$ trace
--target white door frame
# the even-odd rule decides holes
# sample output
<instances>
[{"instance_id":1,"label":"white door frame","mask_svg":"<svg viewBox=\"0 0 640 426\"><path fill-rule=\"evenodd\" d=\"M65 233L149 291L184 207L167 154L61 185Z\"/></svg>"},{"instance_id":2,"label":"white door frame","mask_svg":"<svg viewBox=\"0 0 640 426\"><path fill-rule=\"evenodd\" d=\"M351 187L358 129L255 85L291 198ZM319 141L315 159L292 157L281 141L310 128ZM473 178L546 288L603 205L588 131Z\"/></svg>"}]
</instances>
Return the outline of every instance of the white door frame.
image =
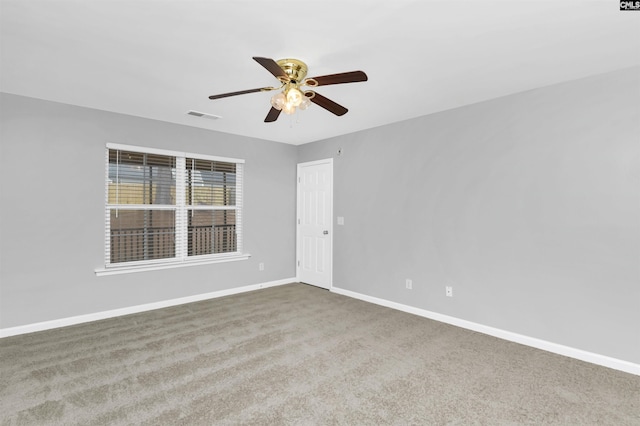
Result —
<instances>
[{"instance_id":1,"label":"white door frame","mask_svg":"<svg viewBox=\"0 0 640 426\"><path fill-rule=\"evenodd\" d=\"M329 274L329 284L328 289L331 290L333 286L333 185L333 158L328 158L326 159L318 160L300 163L297 164L296 187L296 267L296 278L298 282L300 279L300 267L302 259L302 249L300 227L301 204L300 187L300 178L301 168L307 166L311 166L323 164L330 164L331 182L329 190L329 214L330 218L328 226L329 236L329 250L330 266L328 274Z\"/></svg>"}]
</instances>

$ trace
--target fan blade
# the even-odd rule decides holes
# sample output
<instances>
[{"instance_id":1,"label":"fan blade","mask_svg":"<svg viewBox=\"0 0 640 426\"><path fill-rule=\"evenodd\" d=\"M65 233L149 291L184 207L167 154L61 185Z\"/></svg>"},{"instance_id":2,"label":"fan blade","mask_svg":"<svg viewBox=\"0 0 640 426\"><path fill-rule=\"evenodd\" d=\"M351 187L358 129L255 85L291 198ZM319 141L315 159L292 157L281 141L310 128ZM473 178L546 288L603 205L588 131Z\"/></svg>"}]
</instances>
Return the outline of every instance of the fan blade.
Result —
<instances>
[{"instance_id":1,"label":"fan blade","mask_svg":"<svg viewBox=\"0 0 640 426\"><path fill-rule=\"evenodd\" d=\"M289 79L288 75L284 71L273 59L261 57L253 57L253 59L261 65L271 73L277 78L283 78L288 81Z\"/></svg>"},{"instance_id":2,"label":"fan blade","mask_svg":"<svg viewBox=\"0 0 640 426\"><path fill-rule=\"evenodd\" d=\"M349 72L328 75L316 77L311 78L310 80L316 80L318 86L348 83L367 81L368 79L367 75L362 71L353 71Z\"/></svg>"},{"instance_id":3,"label":"fan blade","mask_svg":"<svg viewBox=\"0 0 640 426\"><path fill-rule=\"evenodd\" d=\"M278 118L281 112L281 110L279 110L273 107L272 106L264 121L265 122L275 122Z\"/></svg>"},{"instance_id":4,"label":"fan blade","mask_svg":"<svg viewBox=\"0 0 640 426\"><path fill-rule=\"evenodd\" d=\"M311 97L310 101L329 111L338 116L342 116L348 112L348 109L321 95L314 91L315 96Z\"/></svg>"},{"instance_id":5,"label":"fan blade","mask_svg":"<svg viewBox=\"0 0 640 426\"><path fill-rule=\"evenodd\" d=\"M259 92L276 90L279 88L273 87L264 87L262 88L250 89L248 90L233 92L209 96L209 99L213 100L228 97L245 94Z\"/></svg>"}]
</instances>

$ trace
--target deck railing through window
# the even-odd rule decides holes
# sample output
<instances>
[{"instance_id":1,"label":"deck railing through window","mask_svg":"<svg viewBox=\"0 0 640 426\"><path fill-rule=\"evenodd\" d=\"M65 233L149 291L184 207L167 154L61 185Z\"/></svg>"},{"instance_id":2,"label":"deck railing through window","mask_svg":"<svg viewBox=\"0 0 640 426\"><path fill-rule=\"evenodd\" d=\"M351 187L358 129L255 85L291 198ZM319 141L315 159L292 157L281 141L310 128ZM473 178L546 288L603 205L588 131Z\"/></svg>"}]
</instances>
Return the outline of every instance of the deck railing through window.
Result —
<instances>
[{"instance_id":1,"label":"deck railing through window","mask_svg":"<svg viewBox=\"0 0 640 426\"><path fill-rule=\"evenodd\" d=\"M110 247L111 263L115 263L168 258L175 258L175 227L149 227L143 228L111 229ZM188 256L233 252L237 251L236 225L217 225L213 226L189 226L188 251Z\"/></svg>"}]
</instances>

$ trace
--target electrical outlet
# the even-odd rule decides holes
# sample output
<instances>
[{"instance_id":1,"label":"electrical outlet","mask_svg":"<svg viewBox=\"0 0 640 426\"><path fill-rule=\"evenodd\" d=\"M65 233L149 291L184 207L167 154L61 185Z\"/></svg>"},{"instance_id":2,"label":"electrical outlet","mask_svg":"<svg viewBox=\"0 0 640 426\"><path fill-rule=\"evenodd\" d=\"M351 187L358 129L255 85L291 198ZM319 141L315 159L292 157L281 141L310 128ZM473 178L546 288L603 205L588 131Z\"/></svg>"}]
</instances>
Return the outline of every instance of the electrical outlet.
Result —
<instances>
[{"instance_id":1,"label":"electrical outlet","mask_svg":"<svg viewBox=\"0 0 640 426\"><path fill-rule=\"evenodd\" d=\"M453 297L453 291L452 286L446 286L446 296L449 297Z\"/></svg>"},{"instance_id":2,"label":"electrical outlet","mask_svg":"<svg viewBox=\"0 0 640 426\"><path fill-rule=\"evenodd\" d=\"M262 263L259 263L259 270L262 271L264 270L264 263L260 262Z\"/></svg>"},{"instance_id":3,"label":"electrical outlet","mask_svg":"<svg viewBox=\"0 0 640 426\"><path fill-rule=\"evenodd\" d=\"M406 279L406 289L407 289L411 290L412 288L412 280L410 279Z\"/></svg>"}]
</instances>

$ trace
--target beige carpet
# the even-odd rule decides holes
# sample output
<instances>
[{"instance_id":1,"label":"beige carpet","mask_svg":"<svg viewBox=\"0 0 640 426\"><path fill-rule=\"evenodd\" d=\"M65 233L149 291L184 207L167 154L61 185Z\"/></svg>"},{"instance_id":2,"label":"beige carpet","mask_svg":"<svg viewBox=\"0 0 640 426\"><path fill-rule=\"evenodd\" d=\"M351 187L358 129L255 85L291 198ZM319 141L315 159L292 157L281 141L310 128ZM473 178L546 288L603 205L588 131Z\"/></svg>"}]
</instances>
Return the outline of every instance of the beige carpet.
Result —
<instances>
[{"instance_id":1,"label":"beige carpet","mask_svg":"<svg viewBox=\"0 0 640 426\"><path fill-rule=\"evenodd\" d=\"M121 424L184 425L234 424L302 425L323 424L369 425L388 424L451 425L640 425L640 378L367 303L305 285L294 284L50 331L0 339L0 413L3 425L114 425Z\"/></svg>"}]
</instances>

